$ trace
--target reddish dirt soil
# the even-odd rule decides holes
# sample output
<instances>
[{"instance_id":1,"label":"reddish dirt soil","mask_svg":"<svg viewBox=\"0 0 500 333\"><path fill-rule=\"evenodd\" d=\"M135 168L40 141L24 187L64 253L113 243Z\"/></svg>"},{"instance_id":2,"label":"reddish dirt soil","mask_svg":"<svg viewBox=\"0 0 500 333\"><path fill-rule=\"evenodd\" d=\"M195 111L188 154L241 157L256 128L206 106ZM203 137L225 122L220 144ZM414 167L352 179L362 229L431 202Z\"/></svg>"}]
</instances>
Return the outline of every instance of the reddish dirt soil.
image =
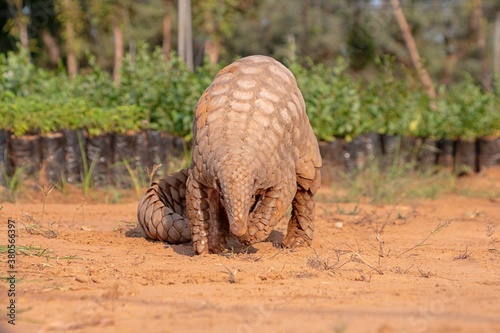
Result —
<instances>
[{"instance_id":1,"label":"reddish dirt soil","mask_svg":"<svg viewBox=\"0 0 500 333\"><path fill-rule=\"evenodd\" d=\"M17 223L16 327L7 324L8 283L0 284L1 332L318 332L500 332L500 197L446 195L434 200L419 199L404 205L377 205L330 202L330 189L322 189L318 197L316 234L312 247L286 251L273 245L281 239L285 226L281 224L268 241L246 248L236 245L224 255L195 256L191 245L169 245L133 236L137 234L129 230L135 223L137 199L130 199L118 204L85 203L77 197L63 201L54 194L49 195L42 219L42 203L24 199L15 204L5 203L0 211L2 244L6 244L8 217ZM475 189L477 193L500 189L500 169L458 180L459 185ZM7 273L7 253L0 254L3 278Z\"/></svg>"}]
</instances>

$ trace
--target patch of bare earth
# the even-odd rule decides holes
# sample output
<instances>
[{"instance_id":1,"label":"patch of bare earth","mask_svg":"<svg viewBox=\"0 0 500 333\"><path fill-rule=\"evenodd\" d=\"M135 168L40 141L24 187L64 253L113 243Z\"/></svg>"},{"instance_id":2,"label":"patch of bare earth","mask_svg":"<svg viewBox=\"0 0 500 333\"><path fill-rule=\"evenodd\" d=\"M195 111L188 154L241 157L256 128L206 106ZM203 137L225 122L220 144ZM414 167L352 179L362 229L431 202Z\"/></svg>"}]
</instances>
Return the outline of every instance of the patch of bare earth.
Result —
<instances>
[{"instance_id":1,"label":"patch of bare earth","mask_svg":"<svg viewBox=\"0 0 500 333\"><path fill-rule=\"evenodd\" d=\"M317 202L316 232L313 247L294 250L284 250L275 246L284 234L286 225L280 225L269 241L247 248L235 245L223 255L194 256L191 245L169 245L137 237L129 230L136 222L136 200L111 205L83 203L76 198L73 203L59 204L49 197L42 216L42 202L4 203L0 211L2 244L6 244L8 217L17 224L16 327L7 324L7 283L0 284L0 303L3 310L0 331L19 332L314 332L500 332L500 198L477 195L448 195L435 200L423 200L395 206L328 202ZM500 185L500 171L493 170L484 174L460 180L457 185L479 193ZM1 253L3 272L7 271L7 253ZM329 189L321 189L323 196L328 197Z\"/></svg>"}]
</instances>

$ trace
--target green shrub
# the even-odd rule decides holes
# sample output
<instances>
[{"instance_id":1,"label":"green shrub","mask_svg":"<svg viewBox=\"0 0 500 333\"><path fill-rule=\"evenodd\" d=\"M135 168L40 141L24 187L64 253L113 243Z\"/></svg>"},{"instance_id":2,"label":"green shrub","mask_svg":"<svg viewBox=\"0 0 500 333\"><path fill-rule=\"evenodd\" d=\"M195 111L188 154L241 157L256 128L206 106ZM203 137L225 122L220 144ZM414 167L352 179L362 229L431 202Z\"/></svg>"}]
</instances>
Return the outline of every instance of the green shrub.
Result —
<instances>
[{"instance_id":1,"label":"green shrub","mask_svg":"<svg viewBox=\"0 0 500 333\"><path fill-rule=\"evenodd\" d=\"M349 140L362 133L362 122L360 90L359 85L350 78L346 72L348 65L342 58L338 58L336 67L330 68L320 64L316 65L309 63L307 68L297 63L290 64L290 68L296 77L297 81L305 100L308 115L312 126L319 140L331 140L336 136L344 137Z\"/></svg>"},{"instance_id":2,"label":"green shrub","mask_svg":"<svg viewBox=\"0 0 500 333\"><path fill-rule=\"evenodd\" d=\"M380 79L370 83L363 91L363 116L370 121L367 121L362 132L375 132L387 135L401 135L424 136L430 135L431 128L426 126L426 115L430 113L429 101L428 97L418 81L410 73L403 71L398 78L395 74L394 63L391 58L378 61L382 71Z\"/></svg>"},{"instance_id":3,"label":"green shrub","mask_svg":"<svg viewBox=\"0 0 500 333\"><path fill-rule=\"evenodd\" d=\"M444 112L446 116L442 123L444 128L443 133L443 137L458 138L468 140L472 140L478 137L486 136L494 134L498 129L500 119L498 115L500 111L498 107L498 97L495 102L495 95L483 92L481 88L473 82L472 78L466 76L466 79L457 85L451 88L445 98L445 103L443 103L446 108Z\"/></svg>"}]
</instances>

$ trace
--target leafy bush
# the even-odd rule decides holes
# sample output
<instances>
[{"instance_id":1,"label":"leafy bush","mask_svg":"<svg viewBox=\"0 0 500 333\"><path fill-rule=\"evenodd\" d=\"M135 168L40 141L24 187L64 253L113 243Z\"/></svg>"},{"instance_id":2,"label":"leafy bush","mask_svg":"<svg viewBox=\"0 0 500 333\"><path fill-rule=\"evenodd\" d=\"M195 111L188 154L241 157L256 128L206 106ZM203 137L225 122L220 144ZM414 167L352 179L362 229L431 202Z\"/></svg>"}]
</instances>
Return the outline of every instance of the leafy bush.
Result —
<instances>
[{"instance_id":1,"label":"leafy bush","mask_svg":"<svg viewBox=\"0 0 500 333\"><path fill-rule=\"evenodd\" d=\"M425 116L430 113L429 102L428 98L424 90L416 79L409 72L403 72L401 77L396 77L393 60L389 58L379 61L382 71L381 79L367 85L363 92L363 113L366 119L370 120L364 127L363 132L377 132L381 134L392 135L402 135L425 136L429 135L429 128L425 126Z\"/></svg>"},{"instance_id":2,"label":"leafy bush","mask_svg":"<svg viewBox=\"0 0 500 333\"><path fill-rule=\"evenodd\" d=\"M500 128L498 115L499 109L495 105L495 96L482 91L480 87L473 83L472 78L468 77L465 80L456 86L452 87L446 97L446 101L444 104L448 108L445 111L446 119L443 123L445 129L443 134L448 137L472 140L478 137L491 135Z\"/></svg>"},{"instance_id":3,"label":"leafy bush","mask_svg":"<svg viewBox=\"0 0 500 333\"><path fill-rule=\"evenodd\" d=\"M338 58L336 67L330 68L320 64L316 65L309 63L308 69L298 63L294 63L289 67L296 77L300 88L304 97L309 118L316 135L321 140L331 140L336 136L344 137L349 140L360 134L362 130L362 122L360 90L359 85L352 80L346 73L348 65L342 58Z\"/></svg>"},{"instance_id":4,"label":"leafy bush","mask_svg":"<svg viewBox=\"0 0 500 333\"><path fill-rule=\"evenodd\" d=\"M36 82L33 78L35 77L36 69L31 60L28 51L21 48L20 54L10 52L6 54L8 55L0 54L0 95L10 91L16 95L21 95L25 96L28 95L33 86Z\"/></svg>"}]
</instances>

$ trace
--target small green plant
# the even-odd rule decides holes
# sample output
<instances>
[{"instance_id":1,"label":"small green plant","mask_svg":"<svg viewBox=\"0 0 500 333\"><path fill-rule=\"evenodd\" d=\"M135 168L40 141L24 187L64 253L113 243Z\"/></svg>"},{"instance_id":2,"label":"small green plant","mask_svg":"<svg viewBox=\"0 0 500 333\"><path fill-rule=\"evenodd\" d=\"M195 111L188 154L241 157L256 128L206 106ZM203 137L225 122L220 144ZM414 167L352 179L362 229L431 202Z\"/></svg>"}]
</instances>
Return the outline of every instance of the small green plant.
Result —
<instances>
[{"instance_id":1,"label":"small green plant","mask_svg":"<svg viewBox=\"0 0 500 333\"><path fill-rule=\"evenodd\" d=\"M142 196L143 188L147 186L144 173L143 172L142 173L140 168L133 170L129 163L127 159L123 159L122 163L123 163L127 170L131 179L138 198Z\"/></svg>"},{"instance_id":2,"label":"small green plant","mask_svg":"<svg viewBox=\"0 0 500 333\"><path fill-rule=\"evenodd\" d=\"M106 193L105 198L104 200L105 204L114 204L118 203L122 195L119 190L115 189L117 188L113 186L107 186L106 189Z\"/></svg>"},{"instance_id":3,"label":"small green plant","mask_svg":"<svg viewBox=\"0 0 500 333\"><path fill-rule=\"evenodd\" d=\"M443 192L448 190L453 187L455 180L453 176L447 173L443 172L420 171L415 169L413 164L395 165L386 170L376 161L374 161L362 169L341 173L336 185L342 195L336 194L335 200L339 202L358 202L364 198L368 198L373 203L392 204L396 204L416 198L428 198L433 199ZM347 213L343 211L341 213Z\"/></svg>"},{"instance_id":4,"label":"small green plant","mask_svg":"<svg viewBox=\"0 0 500 333\"><path fill-rule=\"evenodd\" d=\"M79 147L82 158L83 164L83 191L85 196L87 196L92 185L92 180L93 174L97 161L98 153L94 156L89 167L87 157L84 144L84 140L81 133L79 131L77 134Z\"/></svg>"},{"instance_id":5,"label":"small green plant","mask_svg":"<svg viewBox=\"0 0 500 333\"><path fill-rule=\"evenodd\" d=\"M18 254L22 254L28 256L34 256L41 257L45 255L49 250L46 248L39 247L31 245L27 245L29 246L16 246L16 253ZM9 249L8 248L8 247L4 245L0 245L0 254L7 253Z\"/></svg>"},{"instance_id":6,"label":"small green plant","mask_svg":"<svg viewBox=\"0 0 500 333\"><path fill-rule=\"evenodd\" d=\"M65 175L64 172L61 172L61 175L58 182L54 184L54 187L58 189L64 196L67 196L68 194L68 183Z\"/></svg>"},{"instance_id":7,"label":"small green plant","mask_svg":"<svg viewBox=\"0 0 500 333\"><path fill-rule=\"evenodd\" d=\"M13 202L17 201L19 195L21 190L22 184L22 178L24 174L24 166L21 166L15 170L13 175L9 177L9 175L4 170L4 177L8 194L8 199Z\"/></svg>"},{"instance_id":8,"label":"small green plant","mask_svg":"<svg viewBox=\"0 0 500 333\"><path fill-rule=\"evenodd\" d=\"M191 152L189 148L188 147L186 142L183 142L183 150L182 154L179 155L181 156L174 156L169 159L167 164L166 171L169 172L174 172L179 171L179 170L188 168L191 162Z\"/></svg>"}]
</instances>

